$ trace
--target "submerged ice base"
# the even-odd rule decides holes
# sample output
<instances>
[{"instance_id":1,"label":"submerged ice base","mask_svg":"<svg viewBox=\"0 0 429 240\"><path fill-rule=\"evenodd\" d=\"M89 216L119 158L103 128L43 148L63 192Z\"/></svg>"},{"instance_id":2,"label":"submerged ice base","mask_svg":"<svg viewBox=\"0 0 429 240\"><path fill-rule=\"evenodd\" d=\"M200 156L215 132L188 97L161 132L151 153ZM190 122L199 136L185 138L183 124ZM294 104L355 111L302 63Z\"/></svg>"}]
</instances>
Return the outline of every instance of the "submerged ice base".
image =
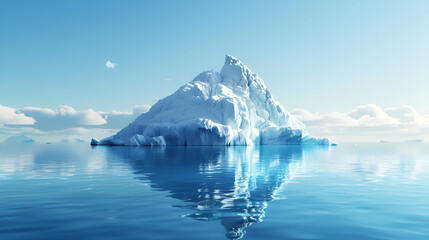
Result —
<instances>
[{"instance_id":1,"label":"submerged ice base","mask_svg":"<svg viewBox=\"0 0 429 240\"><path fill-rule=\"evenodd\" d=\"M133 122L113 136L100 140L92 139L91 145L131 145L135 146L196 145L295 145L305 144L326 145L335 145L330 139L313 137L308 134L304 124L291 115L280 103L276 101L261 79L237 59L231 56L227 55L221 72L207 71L200 74L192 81L178 89L175 93L157 102L148 112L141 115Z\"/></svg>"}]
</instances>

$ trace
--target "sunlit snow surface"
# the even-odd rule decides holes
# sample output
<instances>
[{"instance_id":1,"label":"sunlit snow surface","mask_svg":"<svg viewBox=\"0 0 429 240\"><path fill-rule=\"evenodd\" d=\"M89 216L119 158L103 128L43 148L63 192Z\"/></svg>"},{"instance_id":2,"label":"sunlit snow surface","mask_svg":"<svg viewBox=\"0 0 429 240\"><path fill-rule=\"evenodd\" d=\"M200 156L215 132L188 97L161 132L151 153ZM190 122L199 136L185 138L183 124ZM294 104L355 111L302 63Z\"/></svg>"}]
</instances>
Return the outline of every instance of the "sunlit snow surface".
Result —
<instances>
[{"instance_id":1,"label":"sunlit snow surface","mask_svg":"<svg viewBox=\"0 0 429 240\"><path fill-rule=\"evenodd\" d=\"M225 59L225 64L220 72L212 71L207 71L200 74L191 82L183 86L171 95L159 101L146 113L141 115L132 123L113 136L99 141L93 138L92 145L108 145L229 145L304 144L329 145L333 144L328 138L318 138L308 135L305 126L293 116L278 102L274 98L261 79L237 59L231 56L227 55Z\"/></svg>"}]
</instances>

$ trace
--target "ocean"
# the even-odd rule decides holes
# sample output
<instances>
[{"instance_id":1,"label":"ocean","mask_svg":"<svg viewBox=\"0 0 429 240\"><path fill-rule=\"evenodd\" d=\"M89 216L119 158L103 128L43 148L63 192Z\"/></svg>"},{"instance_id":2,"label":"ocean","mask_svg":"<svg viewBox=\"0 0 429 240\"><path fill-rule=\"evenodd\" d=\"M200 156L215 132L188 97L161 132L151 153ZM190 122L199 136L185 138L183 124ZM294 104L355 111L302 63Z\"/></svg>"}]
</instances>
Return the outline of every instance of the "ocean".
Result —
<instances>
[{"instance_id":1,"label":"ocean","mask_svg":"<svg viewBox=\"0 0 429 240\"><path fill-rule=\"evenodd\" d=\"M429 145L425 143L386 143L342 144L330 146L176 147L158 147L90 146L86 143L28 143L10 144L2 143L0 147L0 239L79 239L241 239L414 239L429 239Z\"/></svg>"}]
</instances>

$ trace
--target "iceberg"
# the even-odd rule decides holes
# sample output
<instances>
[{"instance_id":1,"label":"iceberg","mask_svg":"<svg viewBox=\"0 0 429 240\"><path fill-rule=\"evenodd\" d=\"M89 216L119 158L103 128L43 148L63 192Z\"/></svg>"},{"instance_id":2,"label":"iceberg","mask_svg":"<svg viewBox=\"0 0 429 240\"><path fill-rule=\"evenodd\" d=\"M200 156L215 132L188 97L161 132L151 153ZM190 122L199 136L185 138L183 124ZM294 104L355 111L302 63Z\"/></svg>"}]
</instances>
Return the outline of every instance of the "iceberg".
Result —
<instances>
[{"instance_id":1,"label":"iceberg","mask_svg":"<svg viewBox=\"0 0 429 240\"><path fill-rule=\"evenodd\" d=\"M266 86L263 80L235 57L226 54L224 65L220 72L214 71L206 71L200 74L192 81L181 87L177 91L154 104L147 113L143 113L130 124L111 137L100 140L92 139L91 145L129 145L133 146L200 145L273 145L336 145L330 139L310 136L304 124L291 115L274 97Z\"/></svg>"},{"instance_id":2,"label":"iceberg","mask_svg":"<svg viewBox=\"0 0 429 240\"><path fill-rule=\"evenodd\" d=\"M31 143L35 142L35 140L29 137L24 135L19 135L21 136L12 136L7 138L4 142L7 143Z\"/></svg>"}]
</instances>

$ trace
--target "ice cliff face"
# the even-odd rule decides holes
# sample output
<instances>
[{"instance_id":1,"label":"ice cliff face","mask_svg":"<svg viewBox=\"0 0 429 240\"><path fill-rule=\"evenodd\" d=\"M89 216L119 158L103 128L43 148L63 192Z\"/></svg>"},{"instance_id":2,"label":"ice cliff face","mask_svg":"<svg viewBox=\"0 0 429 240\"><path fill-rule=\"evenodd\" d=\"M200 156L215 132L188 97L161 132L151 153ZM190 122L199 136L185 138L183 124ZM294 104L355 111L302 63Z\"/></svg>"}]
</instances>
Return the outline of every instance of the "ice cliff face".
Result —
<instances>
[{"instance_id":1,"label":"ice cliff face","mask_svg":"<svg viewBox=\"0 0 429 240\"><path fill-rule=\"evenodd\" d=\"M208 71L199 74L194 80L178 89L175 93L157 102L148 112L141 115L134 121L115 135L99 141L93 139L90 144L97 145L231 145L288 144L318 144L329 145L333 144L328 138L316 138L308 135L305 126L293 116L278 102L274 98L261 79L246 66L233 56L227 55L225 59L225 64L220 72Z\"/></svg>"}]
</instances>

